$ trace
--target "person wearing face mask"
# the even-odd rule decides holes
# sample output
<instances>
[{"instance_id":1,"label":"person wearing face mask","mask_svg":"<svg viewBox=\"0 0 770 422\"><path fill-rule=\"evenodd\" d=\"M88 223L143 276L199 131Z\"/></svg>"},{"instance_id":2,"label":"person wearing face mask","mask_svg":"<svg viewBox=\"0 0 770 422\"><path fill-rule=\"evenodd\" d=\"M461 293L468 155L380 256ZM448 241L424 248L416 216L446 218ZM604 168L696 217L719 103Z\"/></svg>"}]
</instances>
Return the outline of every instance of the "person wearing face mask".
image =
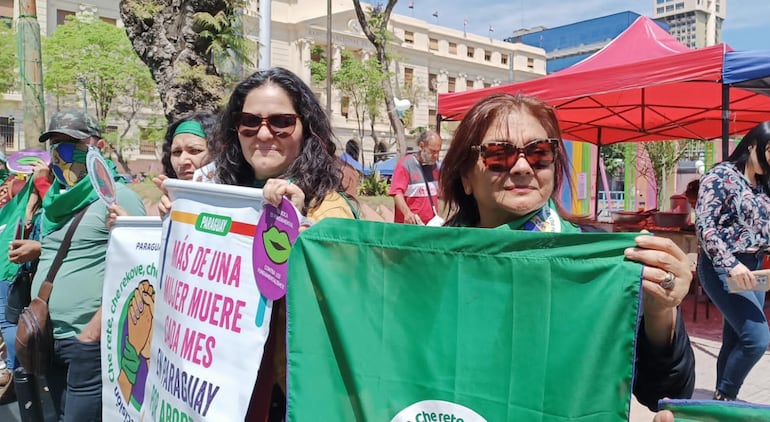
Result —
<instances>
[{"instance_id":1,"label":"person wearing face mask","mask_svg":"<svg viewBox=\"0 0 770 422\"><path fill-rule=\"evenodd\" d=\"M438 167L437 163L442 145L442 138L434 131L425 131L419 137L417 142L419 149L416 153L407 155L398 162L395 168L391 184L389 195L393 197L395 206L394 215L394 222L401 223L423 225L438 216L438 199L437 194L439 190L438 177Z\"/></svg>"},{"instance_id":2,"label":"person wearing face mask","mask_svg":"<svg viewBox=\"0 0 770 422\"><path fill-rule=\"evenodd\" d=\"M51 266L74 216L85 209L83 217L73 234L70 246L62 262L49 298L49 310L54 336L53 362L46 376L53 403L61 421L101 420L101 369L100 346L102 293L109 231L105 223L108 216L107 206L100 200L87 175L86 156L90 149L102 150L105 145L97 120L88 114L78 111L67 111L53 114L48 130L39 137L40 142L50 142L51 172L55 179L42 201L41 230L41 254L32 286L32 295L37 294ZM140 216L146 214L144 206L138 195L121 183L116 183L116 202L131 215ZM110 161L114 178L119 181L113 165Z\"/></svg>"}]
</instances>

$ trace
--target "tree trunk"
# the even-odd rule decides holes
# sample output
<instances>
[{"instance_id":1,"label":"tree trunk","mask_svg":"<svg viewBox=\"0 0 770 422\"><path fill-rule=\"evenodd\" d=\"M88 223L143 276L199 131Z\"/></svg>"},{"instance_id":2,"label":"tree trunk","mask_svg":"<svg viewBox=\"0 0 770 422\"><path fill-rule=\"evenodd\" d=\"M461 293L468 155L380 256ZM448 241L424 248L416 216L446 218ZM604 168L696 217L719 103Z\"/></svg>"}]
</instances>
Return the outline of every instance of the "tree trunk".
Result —
<instances>
[{"instance_id":1,"label":"tree trunk","mask_svg":"<svg viewBox=\"0 0 770 422\"><path fill-rule=\"evenodd\" d=\"M376 34L369 25L365 14L362 8L359 0L353 0L358 21L361 26L362 30L376 50L377 56L383 75L387 75L390 71L389 67L390 61L387 56L386 46L388 42L386 36L383 35L387 30L389 18L397 0L389 0L384 9L377 12L382 15L379 28L375 28ZM399 157L403 156L406 152L405 132L404 126L397 113L395 107L393 88L389 76L383 79L383 88L385 92L385 100L388 117L396 138L397 152ZM378 4L377 8L382 9Z\"/></svg>"},{"instance_id":2,"label":"tree trunk","mask_svg":"<svg viewBox=\"0 0 770 422\"><path fill-rule=\"evenodd\" d=\"M120 12L127 34L140 58L149 68L153 78L157 84L166 117L169 122L176 120L180 115L195 110L216 110L224 93L223 81L212 63L210 54L206 52L208 43L201 39L195 30L193 15L198 12L205 12L214 16L220 11L224 11L229 3L227 0L157 0L150 2L143 0L120 0Z\"/></svg>"}]
</instances>

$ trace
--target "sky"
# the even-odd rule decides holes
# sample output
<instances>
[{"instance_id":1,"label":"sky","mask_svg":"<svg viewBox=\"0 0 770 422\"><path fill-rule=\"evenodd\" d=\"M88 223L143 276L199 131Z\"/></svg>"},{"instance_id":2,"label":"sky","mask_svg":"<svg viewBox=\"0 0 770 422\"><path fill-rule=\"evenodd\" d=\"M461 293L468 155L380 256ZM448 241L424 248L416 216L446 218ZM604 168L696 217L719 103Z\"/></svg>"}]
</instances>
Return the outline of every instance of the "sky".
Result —
<instances>
[{"instance_id":1,"label":"sky","mask_svg":"<svg viewBox=\"0 0 770 422\"><path fill-rule=\"evenodd\" d=\"M399 0L393 13L409 16L443 26L462 30L464 19L468 20L466 31L480 35L490 35L496 39L502 39L512 35L513 30L537 26L554 27L628 10L647 16L652 16L655 0L486 0L482 1L464 0L413 0L414 8L409 8L410 0ZM722 40L736 50L770 50L770 37L766 20L770 15L770 0L726 0L727 16L723 26ZM377 4L378 0L367 0L371 4ZM438 12L438 18L433 16L434 12ZM489 33L490 25L495 30Z\"/></svg>"}]
</instances>

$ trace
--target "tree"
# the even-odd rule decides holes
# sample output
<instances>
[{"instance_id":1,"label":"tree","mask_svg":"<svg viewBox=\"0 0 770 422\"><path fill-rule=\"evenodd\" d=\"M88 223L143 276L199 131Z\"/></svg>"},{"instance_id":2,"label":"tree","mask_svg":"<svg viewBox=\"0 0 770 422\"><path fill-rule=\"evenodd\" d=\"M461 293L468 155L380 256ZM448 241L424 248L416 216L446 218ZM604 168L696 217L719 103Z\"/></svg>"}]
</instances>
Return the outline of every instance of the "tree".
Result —
<instances>
[{"instance_id":1,"label":"tree","mask_svg":"<svg viewBox=\"0 0 770 422\"><path fill-rule=\"evenodd\" d=\"M349 98L349 104L354 112L358 128L358 137L364 137L364 124L369 118L372 135L374 137L374 123L379 114L380 107L384 98L384 93L382 81L386 76L382 74L380 66L376 59L371 58L364 61L359 60L348 51L343 51L340 68L333 76L333 86L340 91L341 96Z\"/></svg>"},{"instance_id":2,"label":"tree","mask_svg":"<svg viewBox=\"0 0 770 422\"><path fill-rule=\"evenodd\" d=\"M656 187L656 194L658 206L660 209L660 204L664 203L665 198L661 197L665 192L665 186L676 169L676 164L683 156L687 152L688 146L694 141L688 140L680 140L676 141L665 141L647 142L643 143L643 147L650 160L637 164L639 173L643 175L649 183L654 183Z\"/></svg>"},{"instance_id":3,"label":"tree","mask_svg":"<svg viewBox=\"0 0 770 422\"><path fill-rule=\"evenodd\" d=\"M231 66L230 61L222 58L243 59L246 55L241 34L239 12L243 2L238 0L120 0L120 13L128 36L141 60L149 67L153 78L158 86L165 115L169 123L183 114L195 110L218 110L225 94L226 82L221 67Z\"/></svg>"},{"instance_id":4,"label":"tree","mask_svg":"<svg viewBox=\"0 0 770 422\"><path fill-rule=\"evenodd\" d=\"M358 21L366 37L375 48L377 60L383 75L389 75L391 61L386 48L391 36L387 28L392 10L398 0L388 0L387 4L384 9L379 5L368 10L368 17L362 8L360 0L353 0ZM396 111L394 99L394 93L390 77L383 77L382 82L385 95L385 101L387 113L391 126L395 134L398 154L402 157L406 152L406 147L404 131L404 126Z\"/></svg>"},{"instance_id":5,"label":"tree","mask_svg":"<svg viewBox=\"0 0 770 422\"><path fill-rule=\"evenodd\" d=\"M6 92L15 86L16 82L17 52L17 43L15 34L12 28L10 19L0 19L0 45L7 47L0 49L0 92Z\"/></svg>"},{"instance_id":6,"label":"tree","mask_svg":"<svg viewBox=\"0 0 770 422\"><path fill-rule=\"evenodd\" d=\"M84 15L77 17L69 17L64 25L59 25L52 35L43 41L43 63L45 71L44 86L46 91L59 98L80 98L86 94L86 100L95 110L96 118L103 124L111 117L127 122L122 136L128 133L139 110L157 101L157 91L147 68L137 57L124 31L93 16ZM123 150L131 144L126 140L121 148L117 148L115 140L107 136L108 146L125 170L130 173L130 169L123 155Z\"/></svg>"}]
</instances>

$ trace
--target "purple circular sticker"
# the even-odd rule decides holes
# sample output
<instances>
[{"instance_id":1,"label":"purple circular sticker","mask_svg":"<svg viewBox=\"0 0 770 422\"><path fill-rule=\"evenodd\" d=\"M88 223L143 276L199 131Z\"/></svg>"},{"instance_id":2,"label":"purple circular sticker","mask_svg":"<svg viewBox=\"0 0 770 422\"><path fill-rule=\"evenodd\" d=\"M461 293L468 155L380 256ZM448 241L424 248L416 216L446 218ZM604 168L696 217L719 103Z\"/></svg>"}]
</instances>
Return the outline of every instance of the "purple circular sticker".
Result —
<instances>
[{"instance_id":1,"label":"purple circular sticker","mask_svg":"<svg viewBox=\"0 0 770 422\"><path fill-rule=\"evenodd\" d=\"M46 164L49 164L51 159L50 154L44 150L32 148L28 148L12 154L8 157L7 164L8 170L19 173L33 173L34 169L33 164L38 161L42 161Z\"/></svg>"},{"instance_id":2,"label":"purple circular sticker","mask_svg":"<svg viewBox=\"0 0 770 422\"><path fill-rule=\"evenodd\" d=\"M298 235L299 223L297 211L288 199L283 198L279 208L269 204L265 205L256 228L256 232L253 244L252 259L254 273L257 285L262 295L271 300L277 300L284 296L287 290L287 278L288 260L291 249Z\"/></svg>"}]
</instances>

